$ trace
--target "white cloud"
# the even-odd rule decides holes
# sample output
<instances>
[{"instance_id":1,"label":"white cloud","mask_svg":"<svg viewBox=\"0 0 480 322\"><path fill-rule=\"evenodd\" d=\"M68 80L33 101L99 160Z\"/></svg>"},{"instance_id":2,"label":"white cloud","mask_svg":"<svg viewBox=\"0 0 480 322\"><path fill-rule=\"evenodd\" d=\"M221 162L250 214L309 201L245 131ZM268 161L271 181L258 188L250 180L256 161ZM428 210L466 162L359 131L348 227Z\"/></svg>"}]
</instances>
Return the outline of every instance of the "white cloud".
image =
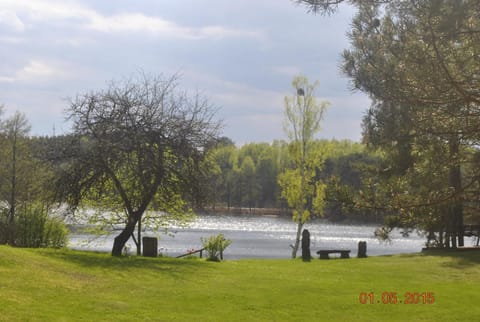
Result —
<instances>
[{"instance_id":1,"label":"white cloud","mask_svg":"<svg viewBox=\"0 0 480 322\"><path fill-rule=\"evenodd\" d=\"M0 35L0 42L6 44L10 45L13 44L19 44L25 42L25 39L21 37L10 37L12 36L2 37Z\"/></svg>"},{"instance_id":2,"label":"white cloud","mask_svg":"<svg viewBox=\"0 0 480 322\"><path fill-rule=\"evenodd\" d=\"M8 23L16 28L25 28L23 24L13 11L22 12L34 22L48 22L52 23L56 20L69 20L80 25L81 28L108 33L122 33L126 32L139 33L144 32L152 34L156 36L166 36L174 38L187 39L206 39L210 38L219 39L233 37L260 38L264 38L264 33L258 30L238 29L215 25L209 25L201 27L193 27L183 26L157 16L149 16L142 13L127 13L111 15L104 15L92 9L73 1L35 0L4 0L3 6L9 9L3 11L8 13Z\"/></svg>"},{"instance_id":3,"label":"white cloud","mask_svg":"<svg viewBox=\"0 0 480 322\"><path fill-rule=\"evenodd\" d=\"M28 65L24 66L19 72L18 77L25 80L36 78L48 78L62 73L51 66L50 66L45 63L37 61L31 61Z\"/></svg>"},{"instance_id":4,"label":"white cloud","mask_svg":"<svg viewBox=\"0 0 480 322\"><path fill-rule=\"evenodd\" d=\"M0 10L0 25L3 25L10 29L11 29L16 32L21 32L25 30L25 25L17 15L16 13L10 10Z\"/></svg>"},{"instance_id":5,"label":"white cloud","mask_svg":"<svg viewBox=\"0 0 480 322\"><path fill-rule=\"evenodd\" d=\"M102 32L142 32L142 31L158 33L174 33L178 28L175 24L159 18L148 17L142 14L137 13L135 14L121 14L108 17L97 14L93 14L90 16L90 20L87 27Z\"/></svg>"},{"instance_id":6,"label":"white cloud","mask_svg":"<svg viewBox=\"0 0 480 322\"><path fill-rule=\"evenodd\" d=\"M4 82L11 83L18 81L27 82L42 82L54 78L63 77L64 73L61 68L45 62L33 60L27 64L13 73L12 75L8 76L0 76L0 82Z\"/></svg>"},{"instance_id":7,"label":"white cloud","mask_svg":"<svg viewBox=\"0 0 480 322\"><path fill-rule=\"evenodd\" d=\"M343 80L339 80L338 55L348 43L343 34L348 28L347 22L349 11L342 10L331 17L312 17L287 1L264 0L231 2L219 0L199 1L157 1L33 0L0 0L0 97L6 106L27 111L39 133L50 130L53 117L66 104L60 99L86 90L105 86L105 80L116 79L138 68L154 73L162 71L167 74L184 70L181 86L202 91L219 110L218 115L227 122L226 135L242 142L260 140L264 141L283 137L282 123L285 95L293 94L290 84L292 77L303 71L311 80L320 79L321 83L318 92L319 100L326 99L332 103L324 123L325 131L320 134L353 137L360 132L359 126L362 113L369 104L361 95L350 97ZM46 118L43 108L57 106Z\"/></svg>"},{"instance_id":8,"label":"white cloud","mask_svg":"<svg viewBox=\"0 0 480 322\"><path fill-rule=\"evenodd\" d=\"M295 66L275 66L271 69L274 70L272 71L278 74L288 76L292 78L295 76L299 75L301 73L301 69L299 67Z\"/></svg>"},{"instance_id":9,"label":"white cloud","mask_svg":"<svg viewBox=\"0 0 480 322\"><path fill-rule=\"evenodd\" d=\"M12 10L18 13L21 13L33 21L49 21L53 19L58 19L81 18L89 15L91 11L86 9L74 2L66 0L62 1L48 0L37 0L33 1L29 0L2 0L2 7Z\"/></svg>"},{"instance_id":10,"label":"white cloud","mask_svg":"<svg viewBox=\"0 0 480 322\"><path fill-rule=\"evenodd\" d=\"M97 14L90 15L90 21L87 27L97 31L114 33L123 32L147 32L154 35L161 36L166 36L174 38L196 39L213 38L217 39L231 37L240 37L259 38L263 37L262 32L228 28L221 26L209 26L197 28L182 26L167 20L157 17L147 16L140 13L132 13L130 14L122 14L109 16L105 16Z\"/></svg>"}]
</instances>

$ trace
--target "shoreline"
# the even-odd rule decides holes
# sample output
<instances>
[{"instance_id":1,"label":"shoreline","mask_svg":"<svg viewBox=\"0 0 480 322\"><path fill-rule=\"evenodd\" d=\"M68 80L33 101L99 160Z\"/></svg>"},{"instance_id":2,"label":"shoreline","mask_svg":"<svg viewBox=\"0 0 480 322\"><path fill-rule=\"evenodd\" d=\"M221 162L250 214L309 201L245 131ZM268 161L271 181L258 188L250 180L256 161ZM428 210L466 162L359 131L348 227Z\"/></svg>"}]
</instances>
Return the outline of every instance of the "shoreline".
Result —
<instances>
[{"instance_id":1,"label":"shoreline","mask_svg":"<svg viewBox=\"0 0 480 322\"><path fill-rule=\"evenodd\" d=\"M195 211L198 214L219 214L242 215L249 215L272 216L278 216L287 217L292 215L292 210L285 208L259 208L251 207L253 208L245 207L234 207L216 206L214 207L206 207L200 210Z\"/></svg>"},{"instance_id":2,"label":"shoreline","mask_svg":"<svg viewBox=\"0 0 480 322\"><path fill-rule=\"evenodd\" d=\"M252 216L275 217L286 218L292 217L292 210L285 208L262 208L234 207L217 206L213 207L207 207L200 209L195 209L194 212L196 216L211 215L235 215L241 216L245 215ZM363 218L348 217L338 218L327 216L312 216L310 220L321 219L333 224L348 225L375 225L380 226L383 224L377 220L370 220Z\"/></svg>"}]
</instances>

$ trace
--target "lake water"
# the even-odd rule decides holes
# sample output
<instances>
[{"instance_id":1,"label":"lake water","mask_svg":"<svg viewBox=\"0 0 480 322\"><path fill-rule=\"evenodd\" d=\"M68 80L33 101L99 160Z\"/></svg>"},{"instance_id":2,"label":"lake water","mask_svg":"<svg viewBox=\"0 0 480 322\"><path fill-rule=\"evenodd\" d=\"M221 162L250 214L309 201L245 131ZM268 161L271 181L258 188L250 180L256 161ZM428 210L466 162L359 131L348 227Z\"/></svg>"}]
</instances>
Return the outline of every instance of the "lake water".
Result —
<instances>
[{"instance_id":1,"label":"lake water","mask_svg":"<svg viewBox=\"0 0 480 322\"><path fill-rule=\"evenodd\" d=\"M216 234L223 233L227 239L232 240L232 244L227 248L224 254L224 259L259 258L290 258L291 254L290 246L295 240L296 225L290 218L265 216L233 215L200 215L186 228L173 228L174 236L160 234L159 247L162 254L169 256L175 256L186 253L190 249L197 249L201 248L200 238ZM395 231L391 234L392 239L391 243L381 243L373 236L376 225L353 225L337 224L322 220L315 220L306 224L304 228L310 230L312 256L320 248L350 249L352 258L356 256L359 241L367 241L367 255L371 256L404 253L420 252L425 242L425 238L413 233L408 237L403 237L399 231ZM110 252L113 244L114 235L100 238L92 243L84 245L89 236L76 234L70 236L70 247L76 249L86 249ZM135 252L134 241L129 241L131 253ZM143 236L155 236L155 234L146 232Z\"/></svg>"}]
</instances>

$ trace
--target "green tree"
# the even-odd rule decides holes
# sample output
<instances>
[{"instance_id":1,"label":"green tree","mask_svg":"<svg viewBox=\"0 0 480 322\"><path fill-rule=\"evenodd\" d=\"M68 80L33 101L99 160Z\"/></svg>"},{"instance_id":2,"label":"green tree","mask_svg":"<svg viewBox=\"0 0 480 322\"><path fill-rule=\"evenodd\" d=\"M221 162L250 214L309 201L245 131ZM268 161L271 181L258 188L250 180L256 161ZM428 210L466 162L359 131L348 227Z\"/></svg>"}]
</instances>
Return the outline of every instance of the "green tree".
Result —
<instances>
[{"instance_id":1,"label":"green tree","mask_svg":"<svg viewBox=\"0 0 480 322\"><path fill-rule=\"evenodd\" d=\"M3 153L3 157L1 169L3 181L1 188L1 200L8 202L7 237L7 242L13 245L15 244L15 223L17 208L20 203L25 202L28 197L29 182L34 174L30 172L31 160L31 156L28 144L28 134L30 130L30 126L24 114L17 112L3 123L1 131L1 142Z\"/></svg>"},{"instance_id":2,"label":"green tree","mask_svg":"<svg viewBox=\"0 0 480 322\"><path fill-rule=\"evenodd\" d=\"M242 161L240 168L240 179L239 183L241 187L242 195L242 206L247 206L251 212L253 207L256 207L256 202L258 188L256 182L256 168L254 162L250 156L246 156Z\"/></svg>"},{"instance_id":3,"label":"green tree","mask_svg":"<svg viewBox=\"0 0 480 322\"><path fill-rule=\"evenodd\" d=\"M293 208L293 219L297 224L297 228L296 237L292 252L292 258L296 257L299 246L303 225L307 222L310 217L311 213L307 206L308 198L314 198L312 203L318 213L323 208L324 190L324 184L311 182L314 175L314 166L316 158L312 154L312 144L316 135L320 130L320 125L329 102L324 101L317 103L314 93L318 83L310 84L308 80L305 76L296 76L292 82L292 86L295 91L295 95L285 97L285 131L290 139L289 153L293 164L293 169L287 170L279 177L279 183L282 188L282 195L287 201L290 207Z\"/></svg>"},{"instance_id":4,"label":"green tree","mask_svg":"<svg viewBox=\"0 0 480 322\"><path fill-rule=\"evenodd\" d=\"M256 178L259 191L258 196L258 200L257 205L260 207L276 207L277 203L276 200L277 186L277 182L278 166L275 159L275 152L273 147L269 146L265 146L261 153L257 161L256 168Z\"/></svg>"},{"instance_id":5,"label":"green tree","mask_svg":"<svg viewBox=\"0 0 480 322\"><path fill-rule=\"evenodd\" d=\"M343 2L355 5L359 11L353 21L350 36L352 48L344 52L344 72L352 79L352 87L368 93L375 102L366 119L365 139L385 150L392 162L387 173L397 177L401 172L411 175L409 192L420 194L423 202L415 201L417 196L410 194L410 203L404 193L397 196L404 206L399 209L392 209L392 204L401 204L392 198L384 198L393 201L383 205L397 212L397 218L416 218L418 222L423 222L420 214L434 212L438 214L433 217L444 217L443 225L448 237L443 244L447 246L462 246L465 242L462 234L466 189L476 185L478 172L469 172L469 178L462 172L471 160L471 148L476 149L480 139L478 134L480 97L479 89L480 25L477 1L432 0L426 1L412 1L400 0L378 1L373 0L357 1L302 0L297 2L304 4L313 12L329 13L338 9L338 4ZM444 174L443 178L434 191L427 193L425 188L434 180L418 181L426 176L418 175L422 168L419 164L428 164L436 168L444 167L449 169L432 175ZM384 191L396 191L394 184L386 184ZM432 151L433 147L438 148L436 153L420 153L419 151ZM398 177L386 181L404 180ZM425 207L431 207L430 211L425 212ZM436 167L431 162L439 162ZM422 158L435 158L428 161Z\"/></svg>"},{"instance_id":6,"label":"green tree","mask_svg":"<svg viewBox=\"0 0 480 322\"><path fill-rule=\"evenodd\" d=\"M52 180L52 173L39 152L40 145L37 139L29 137L30 126L24 114L15 112L12 116L2 122L0 134L0 149L2 153L2 159L0 163L0 198L6 207L1 209L3 218L0 217L0 242L22 247L61 247L65 245L67 236L67 231L61 218L52 218L50 211L52 202L49 194Z\"/></svg>"},{"instance_id":7,"label":"green tree","mask_svg":"<svg viewBox=\"0 0 480 322\"><path fill-rule=\"evenodd\" d=\"M426 150L443 143L445 155L435 160L449 169L443 180L450 190L447 206L449 213L444 223L448 233L447 246L463 246L463 219L464 187L470 186L476 175L464 181L461 170L462 164L469 157L462 155L463 147L478 147L479 138L477 128L480 123L478 111L480 100L478 75L480 71L478 62L480 58L478 4L474 1L425 1L421 2L390 1L382 11L374 7L361 7L353 23L351 37L353 49L344 52L344 70L352 79L353 86L369 93L378 104L373 118L368 119L367 127L379 129L376 133L390 141L381 147L396 146L393 150L399 155L409 155L413 148ZM402 122L394 135L387 135L393 124L382 124L382 117L396 109L397 119L403 118L407 122ZM439 184L437 192L439 199L430 198L432 207L438 208L437 204L445 202L446 197ZM403 169L415 166L406 157ZM374 131L368 131L371 139Z\"/></svg>"},{"instance_id":8,"label":"green tree","mask_svg":"<svg viewBox=\"0 0 480 322\"><path fill-rule=\"evenodd\" d=\"M226 205L229 210L232 205L235 183L237 181L235 175L238 164L237 154L238 154L237 148L234 145L230 144L228 145L221 145L214 149L213 153L213 157L217 165L220 170L221 176L219 181L216 186L215 195L216 196L215 201L219 200Z\"/></svg>"},{"instance_id":9,"label":"green tree","mask_svg":"<svg viewBox=\"0 0 480 322\"><path fill-rule=\"evenodd\" d=\"M363 181L371 172L371 168L376 169L380 160L379 156L365 149L365 145L347 140L340 141L332 140L328 142L322 140L321 145L329 146L322 148L328 150L327 157L321 169L317 169L316 179L322 180L327 183L326 196L325 217L333 221L339 221L347 219L358 221L376 221L381 218L374 212L364 209L356 207L353 197L356 191L361 190Z\"/></svg>"},{"instance_id":10,"label":"green tree","mask_svg":"<svg viewBox=\"0 0 480 322\"><path fill-rule=\"evenodd\" d=\"M246 199L250 199L253 198L252 202L255 207L264 207L267 205L272 206L275 202L275 195L277 188L277 179L278 166L275 159L276 152L274 147L267 143L250 143L240 147L238 154L238 159L240 166L239 173L241 181L249 181L249 188L245 189L250 197Z\"/></svg>"},{"instance_id":11,"label":"green tree","mask_svg":"<svg viewBox=\"0 0 480 322\"><path fill-rule=\"evenodd\" d=\"M58 199L67 201L71 206L79 206L82 202L101 210L107 210L123 219L123 230L115 237L111 255L120 256L126 242L134 235L135 227L141 223L145 213L152 209L156 211L154 219L161 221L167 216L182 217L188 210L185 195L196 192L199 166L217 135L219 124L213 120L215 111L205 99L198 95L191 97L178 88L178 77L163 78L141 74L134 78L121 82L112 82L106 90L80 95L72 100L68 113L69 117L73 122L74 131L70 148L65 151L58 184ZM141 249L140 238L137 238L137 252Z\"/></svg>"}]
</instances>

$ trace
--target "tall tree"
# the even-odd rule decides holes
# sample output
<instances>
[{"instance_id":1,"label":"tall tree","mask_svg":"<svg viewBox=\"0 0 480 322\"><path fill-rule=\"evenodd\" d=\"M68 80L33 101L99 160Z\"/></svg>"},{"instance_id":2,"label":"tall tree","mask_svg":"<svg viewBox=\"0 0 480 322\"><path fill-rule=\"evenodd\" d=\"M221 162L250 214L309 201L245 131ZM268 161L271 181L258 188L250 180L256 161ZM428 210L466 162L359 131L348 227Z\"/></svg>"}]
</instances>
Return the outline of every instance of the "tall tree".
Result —
<instances>
[{"instance_id":1,"label":"tall tree","mask_svg":"<svg viewBox=\"0 0 480 322\"><path fill-rule=\"evenodd\" d=\"M263 149L259 152L259 156L257 160L256 169L258 189L259 189L258 198L259 198L257 206L262 207L275 207L276 205L275 198L276 200L277 182L278 165L275 159L276 152L272 146L268 145L262 145Z\"/></svg>"},{"instance_id":2,"label":"tall tree","mask_svg":"<svg viewBox=\"0 0 480 322\"><path fill-rule=\"evenodd\" d=\"M242 194L242 206L248 207L251 213L253 207L256 207L257 193L256 174L256 170L254 162L250 156L246 156L242 161L239 169L240 173L240 182Z\"/></svg>"},{"instance_id":3,"label":"tall tree","mask_svg":"<svg viewBox=\"0 0 480 322\"><path fill-rule=\"evenodd\" d=\"M31 160L30 148L28 144L28 134L30 130L30 126L24 114L16 112L10 118L4 121L1 131L1 143L3 150L2 174L3 182L1 186L2 200L7 201L9 209L7 222L8 226L7 231L7 238L9 243L13 245L15 242L15 220L18 202L25 201L28 197L28 182L33 174L29 171L32 165Z\"/></svg>"},{"instance_id":4,"label":"tall tree","mask_svg":"<svg viewBox=\"0 0 480 322\"><path fill-rule=\"evenodd\" d=\"M226 205L229 210L232 205L233 191L236 180L235 175L237 167L238 167L237 162L237 151L236 147L232 144L225 145L221 144L215 149L213 153L213 157L221 173L219 183L215 187L215 196L218 195L218 199L214 198L215 202L219 200Z\"/></svg>"},{"instance_id":5,"label":"tall tree","mask_svg":"<svg viewBox=\"0 0 480 322\"><path fill-rule=\"evenodd\" d=\"M282 194L287 201L290 207L294 209L293 214L293 218L297 225L297 229L295 242L292 248L292 258L296 257L298 250L303 226L309 219L311 212L307 207L308 198L316 197L313 204L318 205L317 212L323 203L324 186L311 182L314 175L314 169L312 157L312 144L316 135L320 130L320 125L329 102L323 101L318 103L314 95L318 82L311 84L305 76L296 76L292 82L292 86L295 91L295 95L285 97L285 120L284 127L287 134L291 141L289 152L292 160L294 168L279 177L279 183L282 188Z\"/></svg>"},{"instance_id":6,"label":"tall tree","mask_svg":"<svg viewBox=\"0 0 480 322\"><path fill-rule=\"evenodd\" d=\"M410 145L438 144L438 138L445 142L447 154L444 158L440 158L449 169L445 179L452 192L449 201L450 213L445 221L446 229L452 237L451 246L463 245L463 187L461 169L461 161L466 159L461 155L462 146L478 146L479 138L477 129L480 125L480 96L478 92L479 82L478 78L480 57L480 19L478 15L479 1L445 1L392 1L381 11L376 8L362 7L354 20L351 36L353 49L344 52L344 70L352 79L353 86L370 94L379 104L379 111L384 114L392 107L398 106L408 118L408 122L402 123L404 133L410 133ZM373 127L386 129L379 123L378 113ZM395 143L402 143L400 136L402 131L398 131Z\"/></svg>"},{"instance_id":7,"label":"tall tree","mask_svg":"<svg viewBox=\"0 0 480 322\"><path fill-rule=\"evenodd\" d=\"M397 161L396 169L408 173L418 173L418 167L424 160L417 160L421 153L412 156L413 151L428 150L443 143L445 155L429 161L441 162L449 169L444 178L445 185L437 185L437 191L427 196L423 195L433 209L449 209L448 215L443 215L445 228L450 236L446 242L447 246L463 245L463 208L465 201L465 188L474 185L479 173L472 173L468 179L462 175L463 164L470 159L464 152L469 150L464 147L478 147L479 140L478 129L480 125L480 95L479 89L480 57L480 18L478 14L479 1L432 0L426 1L389 0L382 1L364 0L300 0L296 2L306 5L312 12L325 14L337 10L340 3L346 3L356 6L358 11L353 21L350 36L352 48L344 52L344 71L352 79L352 87L370 94L375 104L369 113L365 134L368 141L380 143ZM407 122L384 122L390 113L396 121L405 120ZM413 186L429 186L429 182L421 183L414 179ZM413 213L417 212L413 202L411 208ZM422 208L426 202L421 202L417 210ZM425 152L424 157L434 155ZM446 184L448 192L442 191Z\"/></svg>"},{"instance_id":8,"label":"tall tree","mask_svg":"<svg viewBox=\"0 0 480 322\"><path fill-rule=\"evenodd\" d=\"M162 214L176 214L181 215L186 211L185 196L189 193L194 193L198 180L199 165L212 141L216 139L220 124L213 119L215 110L206 100L197 94L191 97L185 92L178 89L178 76L168 78L139 74L134 78L120 82L112 82L106 90L80 95L72 100L68 115L73 122L74 128L72 148L66 150L63 167L58 186L59 197L75 207L82 201L87 200L96 207L123 214L124 226L119 235L115 237L111 255L120 256L124 245L134 233L136 225L140 224L145 212L150 209L159 211L157 216L161 221ZM140 240L137 240L137 252L140 247Z\"/></svg>"}]
</instances>

